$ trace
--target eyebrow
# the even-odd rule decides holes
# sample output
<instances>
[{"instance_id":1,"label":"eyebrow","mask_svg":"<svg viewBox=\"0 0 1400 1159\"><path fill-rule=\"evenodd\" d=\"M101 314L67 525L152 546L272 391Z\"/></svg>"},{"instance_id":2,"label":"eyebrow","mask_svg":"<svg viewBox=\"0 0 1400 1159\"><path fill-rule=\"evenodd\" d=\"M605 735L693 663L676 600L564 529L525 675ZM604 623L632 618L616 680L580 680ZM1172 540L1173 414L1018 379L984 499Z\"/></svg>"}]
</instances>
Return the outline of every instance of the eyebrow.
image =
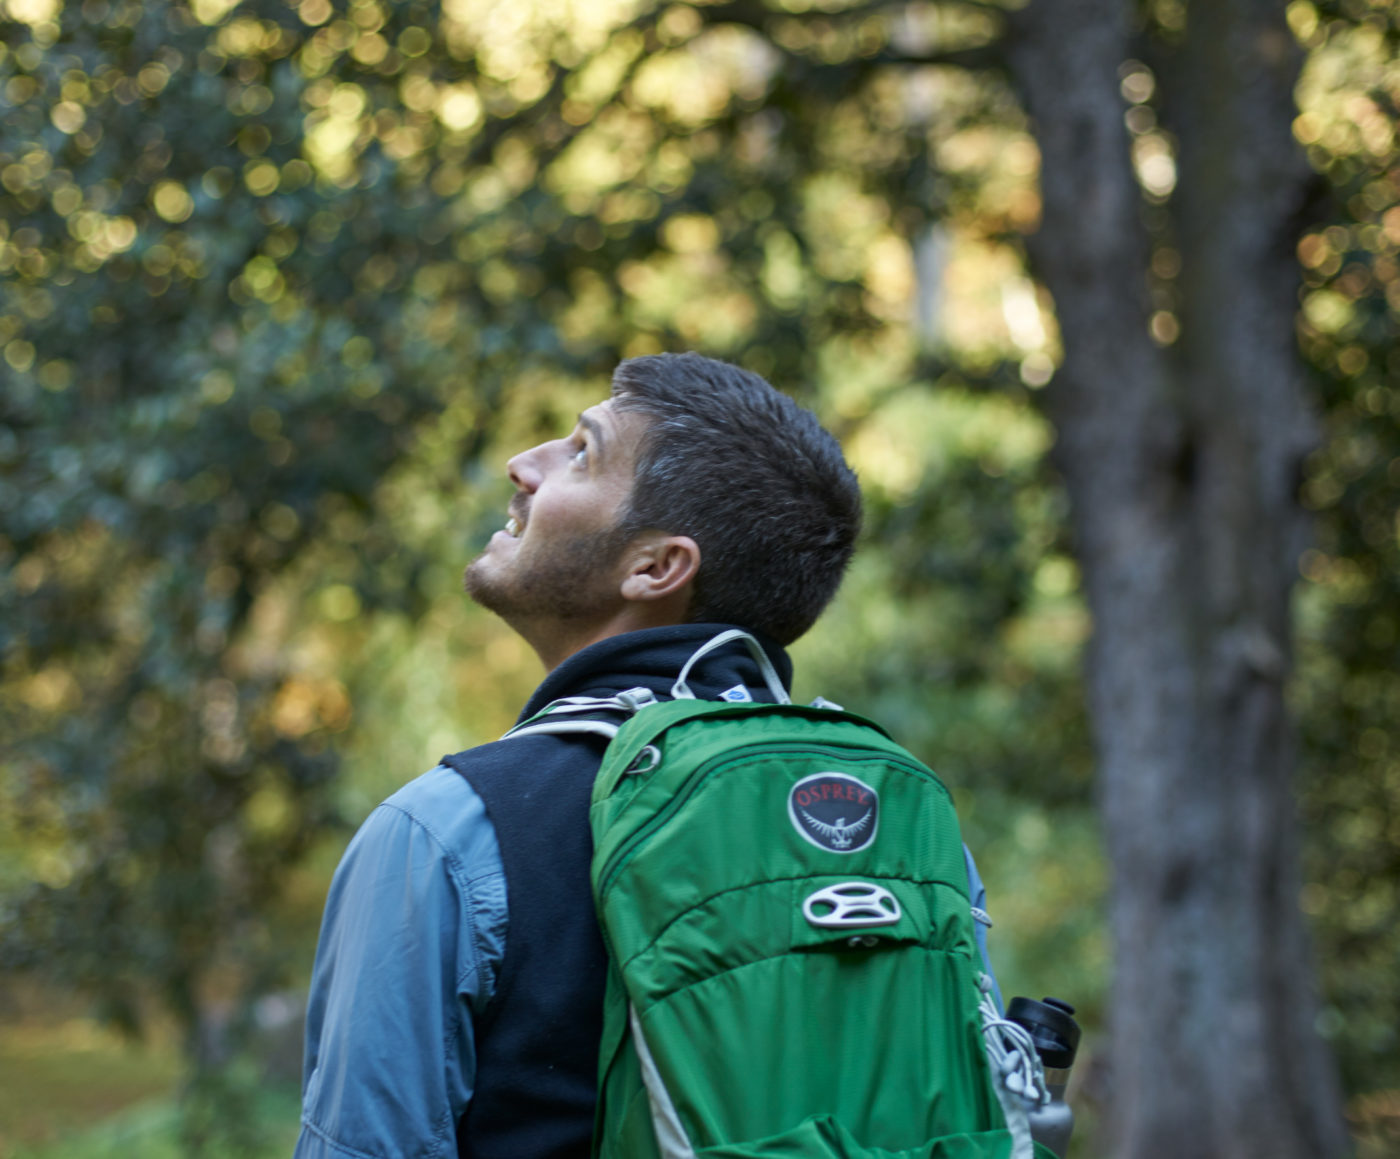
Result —
<instances>
[{"instance_id":1,"label":"eyebrow","mask_svg":"<svg viewBox=\"0 0 1400 1159\"><path fill-rule=\"evenodd\" d=\"M583 411L579 413L578 420L579 425L592 437L595 447L596 457L601 460L606 452L606 446L607 440L603 426L595 419Z\"/></svg>"}]
</instances>

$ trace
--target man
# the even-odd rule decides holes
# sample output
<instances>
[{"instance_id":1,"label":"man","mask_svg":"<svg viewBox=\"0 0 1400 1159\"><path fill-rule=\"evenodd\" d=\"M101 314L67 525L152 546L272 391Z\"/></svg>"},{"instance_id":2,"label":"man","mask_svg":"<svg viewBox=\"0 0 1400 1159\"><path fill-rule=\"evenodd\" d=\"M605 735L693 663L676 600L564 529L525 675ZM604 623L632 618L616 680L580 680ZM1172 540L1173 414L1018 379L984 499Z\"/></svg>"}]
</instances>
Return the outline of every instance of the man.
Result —
<instances>
[{"instance_id":1,"label":"man","mask_svg":"<svg viewBox=\"0 0 1400 1159\"><path fill-rule=\"evenodd\" d=\"M353 840L333 880L321 933L307 1018L303 1125L297 1157L471 1156L475 1159L583 1159L589 1154L606 956L592 913L587 806L604 742L587 736L528 736L496 742L451 757L382 803ZM606 696L642 685L664 696L690 653L725 627L742 627L759 637L786 684L792 669L782 648L808 630L838 588L860 525L859 488L835 441L814 418L753 373L693 354L633 358L617 368L610 399L585 411L571 434L516 455L507 467L516 489L507 520L464 576L470 597L502 617L538 654L549 674L522 711L522 720L562 696ZM747 651L725 648L706 657L689 680L698 696L771 700Z\"/></svg>"}]
</instances>

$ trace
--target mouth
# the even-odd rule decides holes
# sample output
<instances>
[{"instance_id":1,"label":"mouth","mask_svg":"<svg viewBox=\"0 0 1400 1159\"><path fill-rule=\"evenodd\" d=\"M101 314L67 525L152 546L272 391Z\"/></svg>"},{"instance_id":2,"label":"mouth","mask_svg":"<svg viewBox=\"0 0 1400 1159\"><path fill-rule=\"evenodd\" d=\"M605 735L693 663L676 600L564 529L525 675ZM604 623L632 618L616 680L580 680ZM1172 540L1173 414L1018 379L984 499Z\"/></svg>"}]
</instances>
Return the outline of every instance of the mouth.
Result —
<instances>
[{"instance_id":1,"label":"mouth","mask_svg":"<svg viewBox=\"0 0 1400 1159\"><path fill-rule=\"evenodd\" d=\"M510 538L518 538L523 534L528 518L524 503L519 501L521 496L517 495L516 499L509 505L507 513L508 517L503 529Z\"/></svg>"}]
</instances>

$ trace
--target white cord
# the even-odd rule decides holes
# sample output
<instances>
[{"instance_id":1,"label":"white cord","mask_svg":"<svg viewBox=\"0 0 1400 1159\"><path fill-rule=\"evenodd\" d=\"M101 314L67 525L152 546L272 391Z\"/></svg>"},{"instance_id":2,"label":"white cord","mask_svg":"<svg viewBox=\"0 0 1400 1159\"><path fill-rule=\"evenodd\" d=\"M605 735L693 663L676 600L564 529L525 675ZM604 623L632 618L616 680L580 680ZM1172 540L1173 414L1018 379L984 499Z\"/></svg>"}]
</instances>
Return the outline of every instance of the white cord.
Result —
<instances>
[{"instance_id":1,"label":"white cord","mask_svg":"<svg viewBox=\"0 0 1400 1159\"><path fill-rule=\"evenodd\" d=\"M1052 1100L1045 1080L1043 1066L1030 1033L1018 1024L1002 1017L991 996L991 980L983 973L979 978L979 987L982 991L979 1007L988 1056L999 1080L1007 1090L1023 1099L1029 1109L1044 1107Z\"/></svg>"}]
</instances>

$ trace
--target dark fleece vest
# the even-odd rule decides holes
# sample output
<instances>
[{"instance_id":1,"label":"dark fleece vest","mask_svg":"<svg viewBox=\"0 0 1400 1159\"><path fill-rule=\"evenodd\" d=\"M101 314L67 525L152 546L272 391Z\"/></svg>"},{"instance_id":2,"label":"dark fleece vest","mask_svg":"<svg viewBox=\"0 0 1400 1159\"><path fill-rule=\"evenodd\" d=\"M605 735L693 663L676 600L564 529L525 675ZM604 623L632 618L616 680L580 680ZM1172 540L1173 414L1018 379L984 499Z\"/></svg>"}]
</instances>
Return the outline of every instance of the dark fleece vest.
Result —
<instances>
[{"instance_id":1,"label":"dark fleece vest","mask_svg":"<svg viewBox=\"0 0 1400 1159\"><path fill-rule=\"evenodd\" d=\"M524 737L487 744L443 759L443 763L465 777L482 799L500 845L507 886L508 922L504 954L490 1003L476 1022L477 1078L473 1098L457 1129L460 1159L586 1159L590 1154L607 961L594 913L589 873L592 845L588 822L589 795L605 746L601 738L577 735ZM688 656L727 625L691 624L629 633L594 644L566 660L543 681L521 713L521 721L564 696L608 696L640 685L665 698ZM697 697L709 698L742 683L756 701L772 699L741 641L703 658L688 680ZM790 683L791 665L780 648L763 644L785 685Z\"/></svg>"}]
</instances>

